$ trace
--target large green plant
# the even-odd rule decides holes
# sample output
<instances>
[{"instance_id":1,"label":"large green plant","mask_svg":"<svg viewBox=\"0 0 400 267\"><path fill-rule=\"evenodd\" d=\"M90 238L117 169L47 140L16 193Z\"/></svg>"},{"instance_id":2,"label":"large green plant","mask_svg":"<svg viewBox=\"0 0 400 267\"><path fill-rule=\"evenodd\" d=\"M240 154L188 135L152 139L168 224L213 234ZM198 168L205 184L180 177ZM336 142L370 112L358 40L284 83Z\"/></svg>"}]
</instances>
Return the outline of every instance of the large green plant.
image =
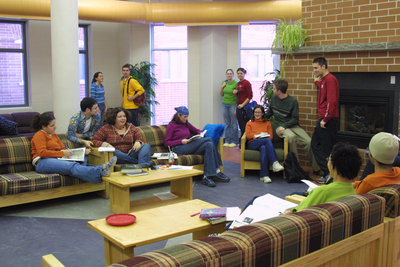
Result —
<instances>
[{"instance_id":1,"label":"large green plant","mask_svg":"<svg viewBox=\"0 0 400 267\"><path fill-rule=\"evenodd\" d=\"M264 107L268 108L270 103L270 101L273 95L273 82L280 78L280 71L278 70L273 71L275 72L270 72L264 75L264 78L265 76L266 80L264 80L260 88L261 93L261 97L260 100L261 100Z\"/></svg>"},{"instance_id":2,"label":"large green plant","mask_svg":"<svg viewBox=\"0 0 400 267\"><path fill-rule=\"evenodd\" d=\"M303 21L300 19L293 22L294 23L289 23L285 20L280 20L277 27L275 38L272 45L272 48L282 48L285 53L285 57L281 65L281 75L284 76L285 72L284 68L287 61L289 55L292 56L294 51L297 51L300 47L304 45L306 40L308 36L307 34L307 30L302 27Z\"/></svg>"},{"instance_id":3,"label":"large green plant","mask_svg":"<svg viewBox=\"0 0 400 267\"><path fill-rule=\"evenodd\" d=\"M159 104L155 99L155 93L154 88L158 83L153 71L155 64L145 61L140 62L134 65L129 64L131 70L130 75L139 82L144 89L146 93L146 103L144 106L140 106L138 111L148 122L153 115L150 107L155 104Z\"/></svg>"}]
</instances>

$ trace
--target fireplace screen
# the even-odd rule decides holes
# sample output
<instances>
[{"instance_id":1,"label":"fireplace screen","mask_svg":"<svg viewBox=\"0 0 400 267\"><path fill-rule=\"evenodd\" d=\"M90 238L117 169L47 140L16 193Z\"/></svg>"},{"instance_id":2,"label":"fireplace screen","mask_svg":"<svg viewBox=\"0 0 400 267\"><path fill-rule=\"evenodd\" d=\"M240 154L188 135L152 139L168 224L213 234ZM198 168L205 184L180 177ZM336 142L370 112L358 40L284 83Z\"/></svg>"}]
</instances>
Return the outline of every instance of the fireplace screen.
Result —
<instances>
[{"instance_id":1,"label":"fireplace screen","mask_svg":"<svg viewBox=\"0 0 400 267\"><path fill-rule=\"evenodd\" d=\"M353 104L348 103L340 105L340 131L347 131L356 133L375 134L379 132L384 131L386 119L385 112L386 107L382 103L381 105L359 104Z\"/></svg>"}]
</instances>

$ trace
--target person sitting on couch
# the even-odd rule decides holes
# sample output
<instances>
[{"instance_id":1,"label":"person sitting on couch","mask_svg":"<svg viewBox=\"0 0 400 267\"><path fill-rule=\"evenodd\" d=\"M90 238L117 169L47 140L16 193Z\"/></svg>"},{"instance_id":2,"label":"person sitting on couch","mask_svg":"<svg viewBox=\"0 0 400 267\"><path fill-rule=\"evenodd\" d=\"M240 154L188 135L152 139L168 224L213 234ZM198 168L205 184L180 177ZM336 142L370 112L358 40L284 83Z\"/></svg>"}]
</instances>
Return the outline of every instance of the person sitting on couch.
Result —
<instances>
[{"instance_id":1,"label":"person sitting on couch","mask_svg":"<svg viewBox=\"0 0 400 267\"><path fill-rule=\"evenodd\" d=\"M358 195L366 193L376 188L391 184L400 183L400 167L393 167L394 161L398 154L399 150L399 142L397 137L392 134L384 132L380 132L372 137L370 141L368 149L369 149L369 158L373 164L376 172L367 176L362 180L354 183L354 187Z\"/></svg>"},{"instance_id":2,"label":"person sitting on couch","mask_svg":"<svg viewBox=\"0 0 400 267\"><path fill-rule=\"evenodd\" d=\"M186 106L175 107L176 112L167 127L165 136L164 145L172 148L173 152L185 155L196 154L200 154L204 156L204 175L201 183L210 187L216 187L214 181L229 182L230 178L221 172L219 168L222 164L221 157L211 138L205 137L195 140L190 140L191 136L199 134L203 131L198 129L188 122L189 111Z\"/></svg>"},{"instance_id":3,"label":"person sitting on couch","mask_svg":"<svg viewBox=\"0 0 400 267\"><path fill-rule=\"evenodd\" d=\"M72 116L68 128L68 138L71 142L84 145L84 146L89 147L93 144L89 141L100 128L102 124L101 117L99 113L100 111L98 107L97 101L93 98L89 97L84 97L80 103L81 111Z\"/></svg>"},{"instance_id":4,"label":"person sitting on couch","mask_svg":"<svg viewBox=\"0 0 400 267\"><path fill-rule=\"evenodd\" d=\"M64 175L71 175L88 182L95 183L102 183L102 177L110 175L110 170L115 164L117 160L116 157L112 157L109 162L106 163L101 166L86 166L86 159L82 164L75 161L60 160L59 158L72 156L72 152L65 146L55 132L56 128L56 121L52 112L45 112L35 116L33 120L33 128L37 131L31 140L32 164L35 166L36 172L46 174L56 173ZM90 153L90 148L85 151Z\"/></svg>"},{"instance_id":5,"label":"person sitting on couch","mask_svg":"<svg viewBox=\"0 0 400 267\"><path fill-rule=\"evenodd\" d=\"M105 125L100 128L93 137L92 142L96 147L105 146L115 147L114 155L118 158L117 164L129 163L138 164L142 167L146 167L150 166L151 154L151 149L150 145L145 143L143 138L138 129L133 124L129 123L131 114L126 109L120 107L108 109L105 116Z\"/></svg>"},{"instance_id":6,"label":"person sitting on couch","mask_svg":"<svg viewBox=\"0 0 400 267\"><path fill-rule=\"evenodd\" d=\"M299 211L305 208L327 202L334 201L343 197L356 194L356 192L353 187L352 183L358 174L362 163L362 159L356 146L339 142L333 148L329 157L327 166L333 179L332 183L314 188L304 200L293 211Z\"/></svg>"}]
</instances>

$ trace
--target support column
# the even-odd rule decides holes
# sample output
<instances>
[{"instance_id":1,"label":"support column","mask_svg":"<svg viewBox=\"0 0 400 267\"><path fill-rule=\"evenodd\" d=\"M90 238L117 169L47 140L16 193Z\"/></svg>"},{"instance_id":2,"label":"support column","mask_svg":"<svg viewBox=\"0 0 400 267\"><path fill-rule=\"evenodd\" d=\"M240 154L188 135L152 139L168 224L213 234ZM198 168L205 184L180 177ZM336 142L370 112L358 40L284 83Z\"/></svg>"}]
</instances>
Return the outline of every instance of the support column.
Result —
<instances>
[{"instance_id":1,"label":"support column","mask_svg":"<svg viewBox=\"0 0 400 267\"><path fill-rule=\"evenodd\" d=\"M57 122L57 133L66 133L70 118L73 114L80 110L80 100L79 67L78 27L78 0L51 0L51 43L52 59L53 109Z\"/></svg>"}]
</instances>

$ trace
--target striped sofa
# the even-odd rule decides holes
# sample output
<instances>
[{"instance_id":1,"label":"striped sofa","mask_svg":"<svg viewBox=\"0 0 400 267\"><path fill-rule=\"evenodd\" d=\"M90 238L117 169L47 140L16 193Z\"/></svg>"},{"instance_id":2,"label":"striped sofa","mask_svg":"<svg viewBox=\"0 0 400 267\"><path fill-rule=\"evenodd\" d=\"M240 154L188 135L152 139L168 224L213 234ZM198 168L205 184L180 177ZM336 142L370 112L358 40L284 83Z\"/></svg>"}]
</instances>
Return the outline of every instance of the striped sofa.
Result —
<instances>
[{"instance_id":1,"label":"striped sofa","mask_svg":"<svg viewBox=\"0 0 400 267\"><path fill-rule=\"evenodd\" d=\"M143 137L146 143L150 144L151 148L151 154L155 153L168 152L168 148L164 146L164 142L166 131L166 125L159 126L142 126L138 127L139 131ZM180 165L193 166L197 169L203 169L203 155L181 155L175 160L175 164ZM156 165L160 165L167 164L167 160L162 160L152 159L151 164ZM223 143L221 138L218 144L218 151L223 159Z\"/></svg>"},{"instance_id":2,"label":"striped sofa","mask_svg":"<svg viewBox=\"0 0 400 267\"><path fill-rule=\"evenodd\" d=\"M392 185L388 185L371 190L369 193L378 195L384 197L386 201L386 204L385 217L391 218L395 218L399 216L400 216L400 184L390 184Z\"/></svg>"},{"instance_id":3,"label":"striped sofa","mask_svg":"<svg viewBox=\"0 0 400 267\"><path fill-rule=\"evenodd\" d=\"M276 266L294 261L321 251L325 248L329 252L329 247L344 242L365 232L369 236L375 237L366 249L371 256L367 259L356 259L361 265L352 265L348 261L346 266L377 266L380 250L374 250L371 244L376 244L377 249L383 235L371 235L368 231L377 229L379 233L383 232L383 224L385 199L379 196L371 194L349 196L333 202L317 205L292 214L275 217L261 222L227 231L216 237L208 237L169 247L140 255L112 265L116 267L127 266L144 266L148 267L165 266ZM346 249L337 254L349 252L353 248L360 248L360 245L352 246L345 245ZM322 264L324 260L324 256L319 255L313 266L317 263ZM370 261L372 256L376 256L369 265L362 265L363 261ZM296 265L292 266L306 266L304 265Z\"/></svg>"},{"instance_id":4,"label":"striped sofa","mask_svg":"<svg viewBox=\"0 0 400 267\"><path fill-rule=\"evenodd\" d=\"M29 136L24 136L22 137L4 138L0 139L0 208L15 205L62 197L90 192L101 191L105 191L105 183L95 184L85 182L75 177L56 174L40 174L34 171L32 164L31 148L30 141L33 137ZM65 134L59 134L60 139L69 147L74 147L74 144L70 142Z\"/></svg>"}]
</instances>

